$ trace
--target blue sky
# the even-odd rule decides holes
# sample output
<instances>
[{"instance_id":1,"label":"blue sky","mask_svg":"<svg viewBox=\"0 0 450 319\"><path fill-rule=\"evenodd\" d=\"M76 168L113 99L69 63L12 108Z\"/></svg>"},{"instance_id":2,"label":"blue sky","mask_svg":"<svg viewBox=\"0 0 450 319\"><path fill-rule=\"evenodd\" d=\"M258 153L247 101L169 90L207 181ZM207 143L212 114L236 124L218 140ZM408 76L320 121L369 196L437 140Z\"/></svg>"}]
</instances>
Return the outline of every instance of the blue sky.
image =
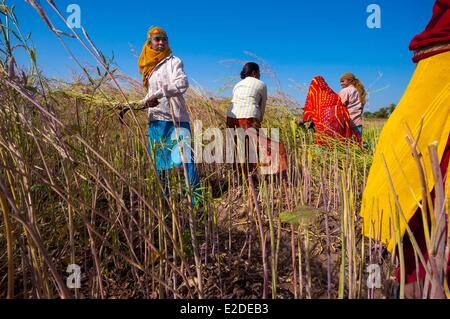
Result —
<instances>
[{"instance_id":1,"label":"blue sky","mask_svg":"<svg viewBox=\"0 0 450 319\"><path fill-rule=\"evenodd\" d=\"M367 87L377 79L379 71L384 75L368 90L372 91L389 86L382 91L371 95L367 109L372 111L392 103L398 103L416 66L411 61L412 54L407 48L414 35L422 31L430 19L434 0L359 0L337 1L333 0L311 1L297 0L257 1L253 0L241 1L157 1L55 0L62 12L70 3L78 4L81 9L81 22L99 49L109 57L113 51L120 70L133 77L139 77L136 65L136 59L131 52L130 45L140 51L149 25L162 25L168 32L171 47L176 55L183 59L188 76L213 92L222 87L228 77L239 75L239 66L233 64L231 69L223 65L220 61L234 59L252 61L244 52L249 51L262 58L270 64L280 80L282 89L293 96L303 105L306 95L294 87L290 79L302 84L308 84L313 76L322 75L334 90L339 90L339 76L348 71L355 73ZM16 12L24 32L32 32L32 38L37 50L38 63L47 75L66 78L77 68L59 42L47 28L38 15L24 0L8 0L8 4L16 4ZM381 29L369 29L365 23L369 15L365 10L373 2L381 7ZM70 46L85 62L95 63L74 40L67 39ZM65 30L64 24L52 13L50 17L60 29ZM263 78L271 90L275 87L268 77ZM46 1L40 0L42 6L51 11Z\"/></svg>"}]
</instances>

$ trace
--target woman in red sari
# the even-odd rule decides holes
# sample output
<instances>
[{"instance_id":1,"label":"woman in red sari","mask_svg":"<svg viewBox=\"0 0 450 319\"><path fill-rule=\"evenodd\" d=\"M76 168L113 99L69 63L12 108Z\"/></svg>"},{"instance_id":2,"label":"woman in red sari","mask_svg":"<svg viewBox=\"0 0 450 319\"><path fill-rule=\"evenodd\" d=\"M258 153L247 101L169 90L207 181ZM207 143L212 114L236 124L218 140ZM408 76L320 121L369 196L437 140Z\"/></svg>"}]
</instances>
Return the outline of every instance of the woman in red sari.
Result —
<instances>
[{"instance_id":1,"label":"woman in red sari","mask_svg":"<svg viewBox=\"0 0 450 319\"><path fill-rule=\"evenodd\" d=\"M316 130L316 144L327 144L330 138L342 141L349 139L353 139L359 142L361 142L359 137L352 129L350 118L348 110L339 97L340 96L336 93L328 86L323 77L317 76L312 80L305 104L303 122L313 122Z\"/></svg>"}]
</instances>

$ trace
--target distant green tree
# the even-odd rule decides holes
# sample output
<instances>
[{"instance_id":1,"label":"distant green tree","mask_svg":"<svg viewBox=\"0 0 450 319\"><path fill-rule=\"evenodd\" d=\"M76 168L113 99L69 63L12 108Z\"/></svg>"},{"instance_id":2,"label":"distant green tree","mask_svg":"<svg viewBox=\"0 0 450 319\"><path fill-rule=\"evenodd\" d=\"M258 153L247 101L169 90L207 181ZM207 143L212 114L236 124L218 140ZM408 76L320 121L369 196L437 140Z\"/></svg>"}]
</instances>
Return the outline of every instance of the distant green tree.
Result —
<instances>
[{"instance_id":1,"label":"distant green tree","mask_svg":"<svg viewBox=\"0 0 450 319\"><path fill-rule=\"evenodd\" d=\"M389 114L389 116L392 115L392 114L394 111L396 107L396 104L392 103L388 108Z\"/></svg>"},{"instance_id":2,"label":"distant green tree","mask_svg":"<svg viewBox=\"0 0 450 319\"><path fill-rule=\"evenodd\" d=\"M373 112L369 112L369 111L364 113L364 117L370 119L376 118L377 119L387 119L394 111L396 107L396 104L392 103L387 107L383 107L381 108L377 111Z\"/></svg>"}]
</instances>

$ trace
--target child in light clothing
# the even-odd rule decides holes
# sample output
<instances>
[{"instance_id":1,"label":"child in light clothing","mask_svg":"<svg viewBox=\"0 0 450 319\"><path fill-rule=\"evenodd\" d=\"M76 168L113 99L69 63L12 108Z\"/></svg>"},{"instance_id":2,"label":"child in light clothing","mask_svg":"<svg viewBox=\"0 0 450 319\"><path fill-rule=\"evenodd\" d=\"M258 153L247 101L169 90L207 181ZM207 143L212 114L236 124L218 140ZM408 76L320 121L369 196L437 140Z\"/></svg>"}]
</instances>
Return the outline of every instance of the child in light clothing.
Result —
<instances>
[{"instance_id":1,"label":"child in light clothing","mask_svg":"<svg viewBox=\"0 0 450 319\"><path fill-rule=\"evenodd\" d=\"M352 125L357 134L362 138L363 121L362 119L364 108L366 101L367 94L363 85L352 73L347 73L342 76L340 81L342 89L339 94L339 96L343 104L347 107L349 112Z\"/></svg>"}]
</instances>

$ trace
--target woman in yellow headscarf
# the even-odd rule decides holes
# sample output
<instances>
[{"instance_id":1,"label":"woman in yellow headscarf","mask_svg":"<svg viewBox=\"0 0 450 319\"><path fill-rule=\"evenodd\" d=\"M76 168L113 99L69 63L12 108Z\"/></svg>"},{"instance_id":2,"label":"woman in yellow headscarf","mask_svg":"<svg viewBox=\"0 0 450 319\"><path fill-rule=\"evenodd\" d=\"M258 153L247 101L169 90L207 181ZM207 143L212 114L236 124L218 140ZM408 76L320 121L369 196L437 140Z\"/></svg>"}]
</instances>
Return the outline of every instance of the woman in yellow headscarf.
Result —
<instances>
[{"instance_id":1,"label":"woman in yellow headscarf","mask_svg":"<svg viewBox=\"0 0 450 319\"><path fill-rule=\"evenodd\" d=\"M139 70L141 74L144 87L148 87L148 80L153 71L157 65L170 56L172 52L169 46L164 44L168 40L166 32L162 28L154 26L149 29L148 34L148 41L146 41L143 47L138 63ZM162 45L159 41L155 42L152 48L152 41L156 40L160 38L163 43Z\"/></svg>"},{"instance_id":2,"label":"woman in yellow headscarf","mask_svg":"<svg viewBox=\"0 0 450 319\"><path fill-rule=\"evenodd\" d=\"M427 206L427 198L433 200L436 185L430 158L430 145L437 142L437 153L443 178L448 211L449 190L448 161L450 153L450 0L438 0L434 8L432 20L423 33L415 37L410 47L415 53L414 61L419 63L403 97L382 131L368 179L362 202L361 214L364 219L363 234L387 245L388 250L392 252L397 248L403 253L404 267L398 274L398 280L404 283L413 284L417 278L425 279L425 268L420 261L416 268L416 259L418 254L413 247L416 243L420 249L424 260L428 260L429 251L436 255L436 248L430 247L429 228L424 226L434 220L429 210L426 220L422 220L422 210L418 207ZM417 144L416 148L424 172L422 178L412 151L411 142ZM414 238L405 235L408 224ZM423 190L423 179L426 180L427 189ZM409 143L407 137L413 139ZM449 269L446 274L450 275ZM448 260L448 255L444 257Z\"/></svg>"},{"instance_id":3,"label":"woman in yellow headscarf","mask_svg":"<svg viewBox=\"0 0 450 319\"><path fill-rule=\"evenodd\" d=\"M168 175L171 170L176 169L186 168L194 204L198 203L201 195L200 182L194 159L191 143L190 117L186 107L184 95L189 86L181 59L173 55L169 45L167 34L161 27L151 27L148 33L148 39L144 45L138 64L139 70L142 75L143 84L148 92L144 100L148 110L148 130L149 148L155 156L156 169L168 192Z\"/></svg>"}]
</instances>

